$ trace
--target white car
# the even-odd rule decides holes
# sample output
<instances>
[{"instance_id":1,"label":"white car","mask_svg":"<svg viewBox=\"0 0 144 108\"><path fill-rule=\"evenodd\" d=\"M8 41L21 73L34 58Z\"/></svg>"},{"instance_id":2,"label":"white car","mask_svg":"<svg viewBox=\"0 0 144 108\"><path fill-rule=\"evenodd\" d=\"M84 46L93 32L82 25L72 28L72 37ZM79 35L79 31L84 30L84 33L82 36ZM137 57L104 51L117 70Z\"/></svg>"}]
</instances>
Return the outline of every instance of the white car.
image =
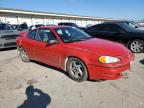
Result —
<instances>
[{"instance_id":1,"label":"white car","mask_svg":"<svg viewBox=\"0 0 144 108\"><path fill-rule=\"evenodd\" d=\"M0 26L0 49L12 47L16 47L16 38L19 34L19 31L15 30L13 30L10 24L1 23Z\"/></svg>"}]
</instances>

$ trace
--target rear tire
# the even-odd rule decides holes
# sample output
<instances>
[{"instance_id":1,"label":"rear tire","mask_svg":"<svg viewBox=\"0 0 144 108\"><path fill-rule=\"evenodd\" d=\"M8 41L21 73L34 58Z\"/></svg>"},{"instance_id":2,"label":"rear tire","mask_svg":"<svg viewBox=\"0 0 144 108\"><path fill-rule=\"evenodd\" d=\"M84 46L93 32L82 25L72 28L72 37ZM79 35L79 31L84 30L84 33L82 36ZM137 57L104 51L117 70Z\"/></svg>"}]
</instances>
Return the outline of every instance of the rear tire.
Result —
<instances>
[{"instance_id":1,"label":"rear tire","mask_svg":"<svg viewBox=\"0 0 144 108\"><path fill-rule=\"evenodd\" d=\"M140 39L134 39L136 40L132 40L129 44L128 46L130 50L134 53L140 53L144 51L144 41L143 41Z\"/></svg>"},{"instance_id":2,"label":"rear tire","mask_svg":"<svg viewBox=\"0 0 144 108\"><path fill-rule=\"evenodd\" d=\"M84 81L88 79L88 74L86 66L82 61L76 58L73 57L69 58L66 66L66 67L69 77L75 81L80 82Z\"/></svg>"},{"instance_id":3,"label":"rear tire","mask_svg":"<svg viewBox=\"0 0 144 108\"><path fill-rule=\"evenodd\" d=\"M22 61L28 63L30 60L24 48L21 47L17 50L19 51L19 55Z\"/></svg>"}]
</instances>

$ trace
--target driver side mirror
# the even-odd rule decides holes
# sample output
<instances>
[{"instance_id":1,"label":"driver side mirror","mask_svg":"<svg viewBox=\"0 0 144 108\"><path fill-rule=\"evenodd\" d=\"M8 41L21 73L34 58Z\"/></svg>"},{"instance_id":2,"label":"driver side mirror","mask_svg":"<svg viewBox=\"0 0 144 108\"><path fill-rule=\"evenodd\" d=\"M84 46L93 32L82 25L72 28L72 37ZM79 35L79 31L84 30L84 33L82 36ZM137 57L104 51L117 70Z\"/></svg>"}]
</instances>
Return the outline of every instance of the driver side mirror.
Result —
<instances>
[{"instance_id":1,"label":"driver side mirror","mask_svg":"<svg viewBox=\"0 0 144 108\"><path fill-rule=\"evenodd\" d=\"M49 43L47 44L52 45L57 44L59 42L56 40L51 40L47 42Z\"/></svg>"}]
</instances>

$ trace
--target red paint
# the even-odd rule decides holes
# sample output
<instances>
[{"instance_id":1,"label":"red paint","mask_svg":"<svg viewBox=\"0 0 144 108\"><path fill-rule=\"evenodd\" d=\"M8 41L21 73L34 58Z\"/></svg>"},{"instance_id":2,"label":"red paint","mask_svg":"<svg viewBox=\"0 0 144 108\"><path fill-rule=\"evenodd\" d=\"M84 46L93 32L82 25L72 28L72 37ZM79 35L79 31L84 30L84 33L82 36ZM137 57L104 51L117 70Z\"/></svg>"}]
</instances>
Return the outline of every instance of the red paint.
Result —
<instances>
[{"instance_id":1,"label":"red paint","mask_svg":"<svg viewBox=\"0 0 144 108\"><path fill-rule=\"evenodd\" d=\"M75 42L71 43L64 43L60 40L59 36L55 33L54 28L59 28L62 26L56 26L54 27L46 27L49 28L54 33L59 41L59 44L48 46L48 44L44 42L41 42L29 39L27 36L27 33L22 33L20 37L17 38L17 45L22 47L25 48L26 52L27 52L30 59L33 60L39 61L47 64L53 66L57 67L64 70L65 68L65 63L67 58L72 56L80 59L86 64L88 71L90 80L100 79L104 79L109 80L117 79L121 77L121 72L123 72L130 69L130 63L133 59L133 55L132 54L127 48L122 45L121 44L109 41L96 38L95 39L91 39L84 41ZM101 56L111 56L119 58L121 61L117 63L107 64L103 64L98 61L98 57Z\"/></svg>"}]
</instances>

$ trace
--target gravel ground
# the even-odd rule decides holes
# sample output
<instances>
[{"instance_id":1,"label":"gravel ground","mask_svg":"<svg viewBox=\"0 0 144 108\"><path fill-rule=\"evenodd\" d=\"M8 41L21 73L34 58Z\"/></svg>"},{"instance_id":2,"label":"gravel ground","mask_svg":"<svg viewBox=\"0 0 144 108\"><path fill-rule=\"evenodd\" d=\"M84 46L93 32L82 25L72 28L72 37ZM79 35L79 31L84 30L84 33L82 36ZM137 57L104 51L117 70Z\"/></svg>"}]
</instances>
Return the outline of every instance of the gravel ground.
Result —
<instances>
[{"instance_id":1,"label":"gravel ground","mask_svg":"<svg viewBox=\"0 0 144 108\"><path fill-rule=\"evenodd\" d=\"M17 55L17 50L13 49L9 49L4 51L0 51L0 108L57 108L144 108L144 53L140 54L135 54L135 60L132 68L132 72L129 72L129 78L124 80L124 78L112 81L104 81L100 82L92 81L87 81L79 83L75 82L68 77L64 72L58 69L53 68L49 66L38 63L37 62L23 63Z\"/></svg>"}]
</instances>

